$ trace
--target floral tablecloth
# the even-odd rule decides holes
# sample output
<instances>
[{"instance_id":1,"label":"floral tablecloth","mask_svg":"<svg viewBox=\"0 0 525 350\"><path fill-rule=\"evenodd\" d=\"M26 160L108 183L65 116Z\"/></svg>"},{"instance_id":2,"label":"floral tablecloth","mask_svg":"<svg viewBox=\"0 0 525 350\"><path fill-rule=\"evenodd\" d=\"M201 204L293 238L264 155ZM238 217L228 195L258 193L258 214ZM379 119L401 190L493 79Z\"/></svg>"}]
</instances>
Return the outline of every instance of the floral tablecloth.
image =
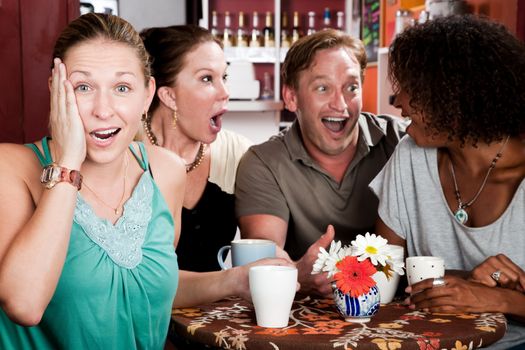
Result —
<instances>
[{"instance_id":1,"label":"floral tablecloth","mask_svg":"<svg viewBox=\"0 0 525 350\"><path fill-rule=\"evenodd\" d=\"M229 349L269 349L273 350L298 349L378 349L383 350L406 349L449 349L466 350L486 346L502 338L506 330L506 320L504 315L491 313L473 314L438 314L411 310L399 303L384 304L368 324L347 323L337 312L331 299L318 299L297 295L292 308L289 326L281 329L262 328L256 325L254 309L251 303L238 298L231 298L195 308L173 309L169 334L170 338L177 338L193 344L204 344L211 347Z\"/></svg>"}]
</instances>

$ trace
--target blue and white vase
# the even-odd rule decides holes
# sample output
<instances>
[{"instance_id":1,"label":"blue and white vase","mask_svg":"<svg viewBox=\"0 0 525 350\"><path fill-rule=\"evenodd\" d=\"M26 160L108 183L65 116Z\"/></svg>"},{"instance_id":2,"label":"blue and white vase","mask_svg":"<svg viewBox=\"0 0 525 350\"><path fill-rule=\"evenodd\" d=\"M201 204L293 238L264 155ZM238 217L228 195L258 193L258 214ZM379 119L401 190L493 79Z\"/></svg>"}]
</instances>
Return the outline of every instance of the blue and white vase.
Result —
<instances>
[{"instance_id":1,"label":"blue and white vase","mask_svg":"<svg viewBox=\"0 0 525 350\"><path fill-rule=\"evenodd\" d=\"M377 286L371 287L368 293L362 294L357 297L353 297L344 293L337 287L334 281L332 285L334 301L337 309L347 322L365 323L370 321L371 316L375 315L379 309L380 305L380 295Z\"/></svg>"}]
</instances>

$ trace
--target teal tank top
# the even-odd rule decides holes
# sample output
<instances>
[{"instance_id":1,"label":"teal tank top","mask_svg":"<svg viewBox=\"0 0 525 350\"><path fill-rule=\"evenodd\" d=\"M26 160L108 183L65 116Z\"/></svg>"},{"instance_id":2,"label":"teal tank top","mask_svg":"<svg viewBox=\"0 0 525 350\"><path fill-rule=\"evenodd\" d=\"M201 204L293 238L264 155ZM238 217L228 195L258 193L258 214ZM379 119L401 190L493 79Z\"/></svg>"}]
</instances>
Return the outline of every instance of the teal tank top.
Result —
<instances>
[{"instance_id":1,"label":"teal tank top","mask_svg":"<svg viewBox=\"0 0 525 350\"><path fill-rule=\"evenodd\" d=\"M78 192L69 246L63 270L55 292L39 324L33 327L23 327L12 322L0 308L0 350L37 349L163 349L168 329L173 301L178 283L178 268L174 245L174 221L166 203L150 174L147 156L143 143L138 143L140 156L129 146L132 153L144 172L125 205L122 217L114 225L105 219L98 218L91 207ZM52 162L48 146L48 139L42 139L43 155L35 144L28 144L35 152L43 167Z\"/></svg>"}]
</instances>

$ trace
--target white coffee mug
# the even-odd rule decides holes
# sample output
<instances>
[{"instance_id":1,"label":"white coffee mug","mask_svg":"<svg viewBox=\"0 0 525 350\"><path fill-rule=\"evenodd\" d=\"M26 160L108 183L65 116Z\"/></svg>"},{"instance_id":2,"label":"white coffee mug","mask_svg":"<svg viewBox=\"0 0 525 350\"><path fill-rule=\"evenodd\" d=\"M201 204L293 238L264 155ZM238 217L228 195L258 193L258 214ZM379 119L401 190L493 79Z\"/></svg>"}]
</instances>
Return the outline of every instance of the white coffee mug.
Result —
<instances>
[{"instance_id":1,"label":"white coffee mug","mask_svg":"<svg viewBox=\"0 0 525 350\"><path fill-rule=\"evenodd\" d=\"M443 277L445 273L445 268L444 259L440 257L430 256L411 256L406 259L406 267L407 277L409 285L417 283L429 278L434 278Z\"/></svg>"},{"instance_id":2,"label":"white coffee mug","mask_svg":"<svg viewBox=\"0 0 525 350\"><path fill-rule=\"evenodd\" d=\"M287 326L289 321L290 313L296 291L297 281L297 271L296 267L267 265L251 267L249 271L249 284L252 301L255 309L257 324L258 326L272 328L282 328Z\"/></svg>"},{"instance_id":3,"label":"white coffee mug","mask_svg":"<svg viewBox=\"0 0 525 350\"><path fill-rule=\"evenodd\" d=\"M263 258L268 258L275 257L276 251L276 246L274 241L262 239L239 239L231 242L231 245L224 246L220 248L217 254L218 263L224 271L226 268L224 256L227 251L231 250L232 267L245 265Z\"/></svg>"}]
</instances>

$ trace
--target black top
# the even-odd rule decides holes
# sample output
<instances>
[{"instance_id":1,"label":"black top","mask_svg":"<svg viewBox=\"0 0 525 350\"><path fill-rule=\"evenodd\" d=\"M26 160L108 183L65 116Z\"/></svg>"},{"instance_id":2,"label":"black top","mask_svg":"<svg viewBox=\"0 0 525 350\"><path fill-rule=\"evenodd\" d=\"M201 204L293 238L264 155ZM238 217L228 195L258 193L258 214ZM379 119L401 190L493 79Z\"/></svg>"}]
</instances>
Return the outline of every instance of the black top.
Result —
<instances>
[{"instance_id":1,"label":"black top","mask_svg":"<svg viewBox=\"0 0 525 350\"><path fill-rule=\"evenodd\" d=\"M236 233L237 225L237 221L234 214L234 195L222 191L220 187L212 182L208 181L203 194L201 198L193 209L182 208L181 221L181 233L176 251L180 269L200 272L220 270L217 258L218 251L222 246L230 244Z\"/></svg>"}]
</instances>

